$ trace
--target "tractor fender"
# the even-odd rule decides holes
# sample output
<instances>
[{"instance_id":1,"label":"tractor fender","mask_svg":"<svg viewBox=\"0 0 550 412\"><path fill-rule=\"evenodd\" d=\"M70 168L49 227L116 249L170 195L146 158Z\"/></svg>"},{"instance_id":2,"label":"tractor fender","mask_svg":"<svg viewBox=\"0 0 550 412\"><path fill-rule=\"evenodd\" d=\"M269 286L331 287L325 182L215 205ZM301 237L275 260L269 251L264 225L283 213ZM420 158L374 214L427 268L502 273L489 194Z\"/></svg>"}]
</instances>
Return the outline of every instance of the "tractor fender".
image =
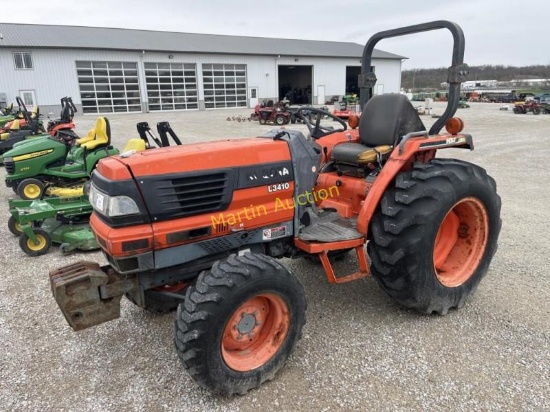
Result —
<instances>
[{"instance_id":1,"label":"tractor fender","mask_svg":"<svg viewBox=\"0 0 550 412\"><path fill-rule=\"evenodd\" d=\"M417 133L411 133L403 137L400 144L395 147L383 168L368 192L358 217L357 224L357 230L367 236L370 221L375 212L384 193L400 172L410 169L415 161L428 162L434 157L437 150L445 148L463 148L473 150L473 141L471 135L465 134L454 135L446 134L434 136L429 136L425 133L421 134Z\"/></svg>"}]
</instances>

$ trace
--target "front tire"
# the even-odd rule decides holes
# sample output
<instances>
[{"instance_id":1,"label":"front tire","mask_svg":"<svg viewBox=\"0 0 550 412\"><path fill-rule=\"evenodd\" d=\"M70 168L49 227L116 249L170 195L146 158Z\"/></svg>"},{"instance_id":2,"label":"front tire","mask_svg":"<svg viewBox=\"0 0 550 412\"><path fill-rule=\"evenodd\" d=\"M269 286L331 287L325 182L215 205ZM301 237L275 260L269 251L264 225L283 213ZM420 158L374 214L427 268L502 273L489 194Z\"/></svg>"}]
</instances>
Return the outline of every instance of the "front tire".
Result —
<instances>
[{"instance_id":1,"label":"front tire","mask_svg":"<svg viewBox=\"0 0 550 412\"><path fill-rule=\"evenodd\" d=\"M16 218L12 215L10 217L8 221L8 228L11 233L15 236L16 236L20 237L23 232L19 223Z\"/></svg>"},{"instance_id":2,"label":"front tire","mask_svg":"<svg viewBox=\"0 0 550 412\"><path fill-rule=\"evenodd\" d=\"M233 255L226 259L215 263L211 270L202 272L199 276L196 284L187 290L185 302L178 307L175 338L176 350L185 368L198 383L215 393L227 395L242 394L272 378L283 365L299 339L305 322L306 301L303 286L293 274L273 259L264 255L247 253L242 256Z\"/></svg>"},{"instance_id":3,"label":"front tire","mask_svg":"<svg viewBox=\"0 0 550 412\"><path fill-rule=\"evenodd\" d=\"M444 315L449 309L462 307L466 299L472 294L487 271L492 258L497 248L497 241L501 226L500 214L501 202L496 192L496 183L483 169L473 164L451 159L436 159L427 164L415 164L412 171L399 174L393 187L384 194L379 209L371 221L371 241L367 244L372 263L372 272L382 289L401 305L429 315L434 312Z\"/></svg>"},{"instance_id":4,"label":"front tire","mask_svg":"<svg viewBox=\"0 0 550 412\"><path fill-rule=\"evenodd\" d=\"M52 243L51 237L47 232L42 229L38 228L34 228L33 231L38 241L39 242L35 243L29 238L27 234L24 233L23 232L19 238L19 244L22 250L28 255L32 257L40 256L46 254L50 250Z\"/></svg>"},{"instance_id":5,"label":"front tire","mask_svg":"<svg viewBox=\"0 0 550 412\"><path fill-rule=\"evenodd\" d=\"M44 183L37 179L33 178L29 178L23 180L17 187L17 193L22 199L27 200L33 200L40 199L44 191Z\"/></svg>"}]
</instances>

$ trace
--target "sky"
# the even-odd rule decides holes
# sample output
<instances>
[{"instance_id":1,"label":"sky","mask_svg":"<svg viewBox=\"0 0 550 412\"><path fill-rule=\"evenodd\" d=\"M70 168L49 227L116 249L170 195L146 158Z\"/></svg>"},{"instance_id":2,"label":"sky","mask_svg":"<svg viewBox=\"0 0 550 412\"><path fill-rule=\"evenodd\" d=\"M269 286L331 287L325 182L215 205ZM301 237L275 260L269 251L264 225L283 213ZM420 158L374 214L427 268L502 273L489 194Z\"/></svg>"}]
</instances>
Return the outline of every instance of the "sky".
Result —
<instances>
[{"instance_id":1,"label":"sky","mask_svg":"<svg viewBox=\"0 0 550 412\"><path fill-rule=\"evenodd\" d=\"M51 24L124 28L229 35L352 42L364 45L371 36L380 31L436 20L450 20L462 26L466 40L465 62L471 65L496 64L515 66L550 64L550 1L524 2L516 0L380 0L247 1L243 0L163 0L159 1L127 0L24 0L24 11L18 11L12 0L0 0L0 5L10 5L10 11L3 13L0 22L13 23ZM380 41L376 48L408 57L402 69L448 67L451 61L452 39L450 32L445 29Z\"/></svg>"}]
</instances>

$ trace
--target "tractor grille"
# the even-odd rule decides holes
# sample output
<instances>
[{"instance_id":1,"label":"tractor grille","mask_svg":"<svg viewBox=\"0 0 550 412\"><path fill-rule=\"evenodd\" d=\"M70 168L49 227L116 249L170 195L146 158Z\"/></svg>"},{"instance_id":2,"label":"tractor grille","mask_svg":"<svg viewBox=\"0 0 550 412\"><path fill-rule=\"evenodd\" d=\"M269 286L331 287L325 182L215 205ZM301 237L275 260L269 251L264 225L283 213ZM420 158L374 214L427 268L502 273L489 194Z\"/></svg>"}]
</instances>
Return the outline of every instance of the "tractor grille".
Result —
<instances>
[{"instance_id":1,"label":"tractor grille","mask_svg":"<svg viewBox=\"0 0 550 412\"><path fill-rule=\"evenodd\" d=\"M7 174L14 174L15 170L15 162L12 160L5 160L4 163L5 169Z\"/></svg>"},{"instance_id":2,"label":"tractor grille","mask_svg":"<svg viewBox=\"0 0 550 412\"><path fill-rule=\"evenodd\" d=\"M152 216L156 221L165 220L225 210L231 201L233 189L233 170L223 172L196 174L190 176L176 177L147 180L143 182L144 195L147 199L147 203Z\"/></svg>"}]
</instances>

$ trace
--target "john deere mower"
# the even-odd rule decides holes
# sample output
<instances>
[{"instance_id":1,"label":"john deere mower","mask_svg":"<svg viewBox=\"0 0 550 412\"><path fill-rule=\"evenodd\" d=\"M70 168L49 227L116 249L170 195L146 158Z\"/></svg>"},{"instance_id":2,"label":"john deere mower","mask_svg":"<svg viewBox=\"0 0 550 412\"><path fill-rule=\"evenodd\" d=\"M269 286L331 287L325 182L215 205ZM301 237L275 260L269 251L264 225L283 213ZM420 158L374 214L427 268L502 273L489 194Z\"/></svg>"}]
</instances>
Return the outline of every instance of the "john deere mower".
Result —
<instances>
[{"instance_id":1,"label":"john deere mower","mask_svg":"<svg viewBox=\"0 0 550 412\"><path fill-rule=\"evenodd\" d=\"M30 256L39 256L48 252L53 243L58 243L63 254L76 249L85 250L93 250L99 247L88 223L92 208L86 195L81 197L65 198L56 197L47 199L31 200L9 199L9 209L11 214L8 224L9 230L15 235L19 236L19 244L22 250Z\"/></svg>"},{"instance_id":2,"label":"john deere mower","mask_svg":"<svg viewBox=\"0 0 550 412\"><path fill-rule=\"evenodd\" d=\"M15 144L29 139L44 136L48 136L43 126L38 107L35 107L32 112L29 112L20 97L15 98L18 103L20 116L5 125L3 130L0 134L0 155L1 155L13 148Z\"/></svg>"},{"instance_id":3,"label":"john deere mower","mask_svg":"<svg viewBox=\"0 0 550 412\"><path fill-rule=\"evenodd\" d=\"M278 257L318 257L329 282L336 284L373 276L383 290L399 304L425 314L444 314L465 304L487 273L498 243L501 204L494 181L482 167L460 160L436 157L438 149L473 149L473 137L463 132L464 122L453 117L459 105L460 85L468 71L464 61L464 34L458 25L444 20L376 33L366 44L359 78L361 114L336 128L323 126L321 111L314 121L304 115L312 139L295 130L278 129L259 137L183 145L100 160L91 180L90 201L94 210L89 222L108 263L79 262L49 272L52 292L69 325L77 331L120 317L120 298L126 295L132 303L154 313L177 309L174 344L183 366L199 384L218 394L243 393L274 377L300 339L305 322L306 300L303 285ZM445 111L428 132L407 97L397 94L371 96L376 80L371 64L373 48L381 39L445 28L453 34L452 64L448 70L449 97ZM352 273L336 273L329 256L354 251L346 255L356 267Z\"/></svg>"},{"instance_id":4,"label":"john deere mower","mask_svg":"<svg viewBox=\"0 0 550 412\"><path fill-rule=\"evenodd\" d=\"M66 188L83 185L89 178L99 159L120 153L117 149L110 145L111 137L109 122L105 117L99 117L96 122L95 128L89 131L88 136L75 140L73 134L58 133L54 136L49 135L44 139L34 139L18 146L5 153L3 158L6 171L6 185L11 188L22 198L28 200L38 199L42 196L45 186Z\"/></svg>"},{"instance_id":5,"label":"john deere mower","mask_svg":"<svg viewBox=\"0 0 550 412\"><path fill-rule=\"evenodd\" d=\"M34 139L47 139L48 135L54 137L62 138L68 142L79 137L74 131L75 126L73 122L73 117L77 110L70 97L65 97L61 99L61 110L59 119L49 119L46 130L43 129L41 119L38 124L39 128L38 131L47 131L47 133L42 133L38 135L34 133L36 126L35 119L40 117L36 107L31 115L31 120L21 131L24 133L8 135L2 135L7 139L0 143L0 155L10 150L14 147L18 147ZM22 118L28 118L28 114L24 105L21 111ZM19 130L19 119L15 121L11 127ZM3 163L3 156L0 156L0 163ZM28 129L32 129L32 132L27 132Z\"/></svg>"},{"instance_id":6,"label":"john deere mower","mask_svg":"<svg viewBox=\"0 0 550 412\"><path fill-rule=\"evenodd\" d=\"M10 104L0 110L0 128L4 127L6 123L13 121L16 117L16 113L13 109L13 103L10 103Z\"/></svg>"}]
</instances>

